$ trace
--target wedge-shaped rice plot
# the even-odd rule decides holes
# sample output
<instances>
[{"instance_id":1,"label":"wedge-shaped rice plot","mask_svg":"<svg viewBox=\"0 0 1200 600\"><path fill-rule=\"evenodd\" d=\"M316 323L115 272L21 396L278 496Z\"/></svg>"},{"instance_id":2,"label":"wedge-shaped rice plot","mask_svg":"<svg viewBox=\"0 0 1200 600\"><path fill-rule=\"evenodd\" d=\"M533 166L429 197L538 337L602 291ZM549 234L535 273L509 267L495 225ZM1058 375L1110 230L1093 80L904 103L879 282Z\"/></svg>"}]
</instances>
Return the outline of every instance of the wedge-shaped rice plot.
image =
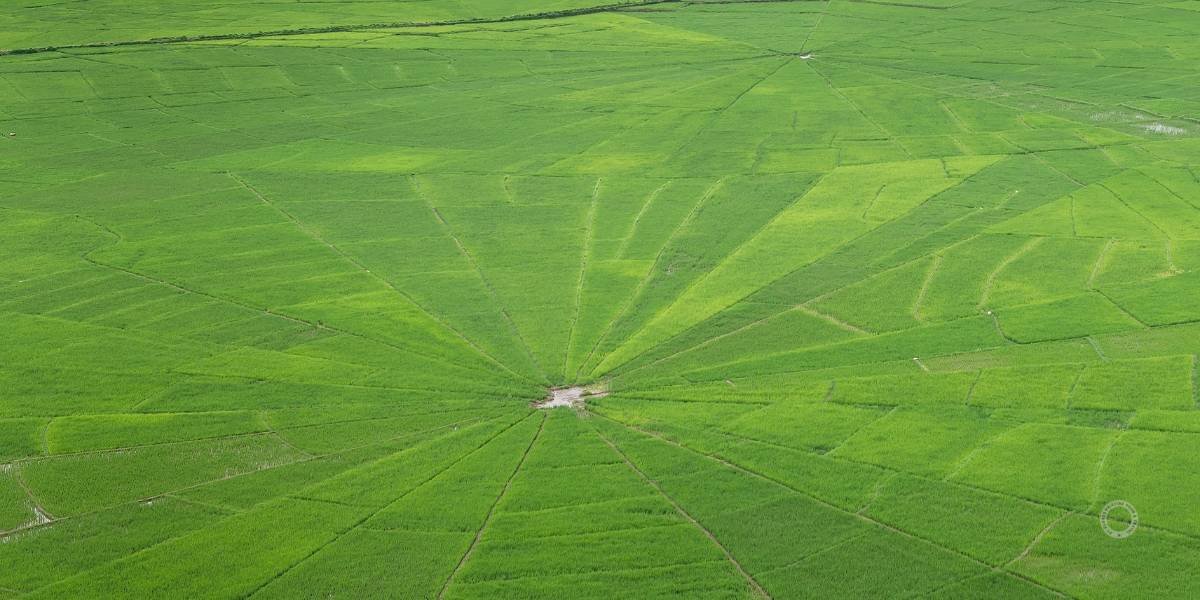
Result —
<instances>
[{"instance_id":1,"label":"wedge-shaped rice plot","mask_svg":"<svg viewBox=\"0 0 1200 600\"><path fill-rule=\"evenodd\" d=\"M804 306L799 306L751 323L733 331L713 337L699 344L654 360L647 358L631 361L629 369L619 376L621 381L633 381L656 374L699 368L734 356L743 357L769 354L783 350L818 346L868 335L865 331Z\"/></svg>"},{"instance_id":2,"label":"wedge-shaped rice plot","mask_svg":"<svg viewBox=\"0 0 1200 600\"><path fill-rule=\"evenodd\" d=\"M1084 366L1067 364L1069 365L1049 365L988 369L982 371L970 394L970 404L980 406L1022 408L1066 408L1069 396L1075 387Z\"/></svg>"},{"instance_id":3,"label":"wedge-shaped rice plot","mask_svg":"<svg viewBox=\"0 0 1200 600\"><path fill-rule=\"evenodd\" d=\"M41 459L21 466L22 476L50 513L59 516L73 515L137 500L144 500L210 480L278 466L301 459L306 455L271 435L257 434L247 436L150 446L125 450L106 450Z\"/></svg>"},{"instance_id":4,"label":"wedge-shaped rice plot","mask_svg":"<svg viewBox=\"0 0 1200 600\"><path fill-rule=\"evenodd\" d=\"M1083 370L1070 396L1069 402L1072 408L1123 409L1140 409L1144 408L1190 410L1195 408L1193 372L1193 359L1190 355L1139 360L1117 361L1092 365Z\"/></svg>"},{"instance_id":5,"label":"wedge-shaped rice plot","mask_svg":"<svg viewBox=\"0 0 1200 600\"><path fill-rule=\"evenodd\" d=\"M1071 238L1050 238L1026 245L1025 251L1013 257L994 273L981 304L985 308L1030 304L1086 292L1089 279L1105 245L1100 240Z\"/></svg>"},{"instance_id":6,"label":"wedge-shaped rice plot","mask_svg":"<svg viewBox=\"0 0 1200 600\"><path fill-rule=\"evenodd\" d=\"M1070 515L1054 526L1011 567L1016 572L1052 587L1077 595L1108 593L1119 595L1190 595L1196 592L1196 581L1180 570L1195 560L1196 550L1188 538L1164 531L1147 529L1118 543L1105 543L1110 539L1097 537L1102 535L1093 515Z\"/></svg>"},{"instance_id":7,"label":"wedge-shaped rice plot","mask_svg":"<svg viewBox=\"0 0 1200 600\"><path fill-rule=\"evenodd\" d=\"M1200 315L1193 300L1200 291L1200 277L1193 272L1167 277L1156 278L1137 284L1129 284L1102 288L1104 293L1120 306L1142 321L1152 325L1163 325L1196 321Z\"/></svg>"},{"instance_id":8,"label":"wedge-shaped rice plot","mask_svg":"<svg viewBox=\"0 0 1200 600\"><path fill-rule=\"evenodd\" d=\"M1009 430L985 443L951 476L951 480L1059 507L1080 511L1091 505L1105 457L1110 451L1120 432L1094 428L1028 423Z\"/></svg>"},{"instance_id":9,"label":"wedge-shaped rice plot","mask_svg":"<svg viewBox=\"0 0 1200 600\"><path fill-rule=\"evenodd\" d=\"M1033 304L1000 309L996 313L999 327L1013 340L1022 343L1082 337L1092 334L1108 333L1145 327L1142 323L1100 294L1089 293L1040 304Z\"/></svg>"},{"instance_id":10,"label":"wedge-shaped rice plot","mask_svg":"<svg viewBox=\"0 0 1200 600\"><path fill-rule=\"evenodd\" d=\"M1025 500L932 479L925 479L901 474L888 479L866 510L866 514L899 528L937 541L992 565L1003 566L1023 553L1025 549L1045 528L1064 515L1064 511Z\"/></svg>"},{"instance_id":11,"label":"wedge-shaped rice plot","mask_svg":"<svg viewBox=\"0 0 1200 600\"><path fill-rule=\"evenodd\" d=\"M291 567L281 576L271 581L261 592L268 596L289 597L303 590L323 589L323 594L354 595L371 592L381 579L393 579L391 585L405 590L401 595L432 596L441 590L457 565L456 556L468 552L476 532L485 527L492 507L505 490L508 479L519 466L542 425L541 416L526 418L387 505L369 514L349 531L341 533L338 539ZM379 549L369 554L374 560L363 561L348 550L365 546ZM395 552L412 552L403 569L396 570ZM448 507L443 501L448 489L454 489L458 500ZM496 458L506 461L508 469L495 471L491 469Z\"/></svg>"},{"instance_id":12,"label":"wedge-shaped rice plot","mask_svg":"<svg viewBox=\"0 0 1200 600\"><path fill-rule=\"evenodd\" d=\"M31 592L144 550L222 520L229 514L217 508L199 505L173 498L162 498L155 501L127 504L62 521L51 527L19 533L9 538L10 542L0 546L0 564L5 565L3 579L5 588L27 592Z\"/></svg>"},{"instance_id":13,"label":"wedge-shaped rice plot","mask_svg":"<svg viewBox=\"0 0 1200 600\"><path fill-rule=\"evenodd\" d=\"M915 262L881 274L863 282L838 291L812 304L813 309L871 332L885 332L913 327L921 324L918 309L926 283L933 276L938 265L936 259Z\"/></svg>"},{"instance_id":14,"label":"wedge-shaped rice plot","mask_svg":"<svg viewBox=\"0 0 1200 600\"><path fill-rule=\"evenodd\" d=\"M762 285L788 273L870 228L865 224L858 224L858 214L869 206L871 195L890 182L926 178L941 170L940 165L925 162L857 168L849 167L833 171L767 223L755 235L732 251L711 273L681 295L672 305L656 315L646 326L639 337L632 338L621 351L611 355L601 370L634 357L649 346L662 341L754 291ZM915 204L954 184L957 180L942 178L937 187L928 188L912 196ZM805 239L804 247L795 247L795 239ZM976 169L984 167L984 163L973 165Z\"/></svg>"},{"instance_id":15,"label":"wedge-shaped rice plot","mask_svg":"<svg viewBox=\"0 0 1200 600\"><path fill-rule=\"evenodd\" d=\"M826 452L840 446L849 437L883 416L885 411L874 408L862 408L823 402L802 403L778 402L745 414L721 426L723 430L753 439L794 448Z\"/></svg>"},{"instance_id":16,"label":"wedge-shaped rice plot","mask_svg":"<svg viewBox=\"0 0 1200 600\"><path fill-rule=\"evenodd\" d=\"M990 420L985 411L972 408L915 408L903 407L892 411L882 418L865 426L831 452L831 456L874 464L901 471L934 477L949 476L970 458L970 453L987 440L1003 434L1011 425Z\"/></svg>"},{"instance_id":17,"label":"wedge-shaped rice plot","mask_svg":"<svg viewBox=\"0 0 1200 600\"><path fill-rule=\"evenodd\" d=\"M728 562L714 570L724 558L722 551L693 521L594 431L580 428L581 421L569 413L560 413L545 423L551 434L538 443L552 444L564 434L582 436L590 448L600 444L609 453L605 460L619 459L602 465L584 463L547 465L535 462L515 477L510 491L494 509L495 530L484 529L478 544L449 582L447 596L521 596L551 594L581 580L602 574L657 569L662 575L682 578L665 585L673 589L693 589L702 596L738 591L748 593L748 585ZM605 528L601 525L630 517L630 509L637 510L634 527ZM537 531L573 513L572 525L554 527L551 534ZM591 485L578 485L584 472ZM588 515L600 521L590 525ZM684 583L694 576L694 583Z\"/></svg>"},{"instance_id":18,"label":"wedge-shaped rice plot","mask_svg":"<svg viewBox=\"0 0 1200 600\"><path fill-rule=\"evenodd\" d=\"M266 427L253 412L217 412L213 413L179 413L67 416L52 421L46 432L47 450L53 454L58 454L175 442L229 436L263 431Z\"/></svg>"},{"instance_id":19,"label":"wedge-shaped rice plot","mask_svg":"<svg viewBox=\"0 0 1200 600\"><path fill-rule=\"evenodd\" d=\"M1156 477L1144 466L1177 462L1189 464L1193 461L1195 441L1186 433L1130 431L1122 435L1114 446L1101 481L1101 499L1124 499L1138 509L1139 522L1149 526L1192 535L1200 528L1200 523L1184 498L1197 484L1193 471L1189 470L1167 481L1160 477Z\"/></svg>"},{"instance_id":20,"label":"wedge-shaped rice plot","mask_svg":"<svg viewBox=\"0 0 1200 600\"><path fill-rule=\"evenodd\" d=\"M930 373L918 372L910 375L890 375L875 377L848 378L838 381L830 397L831 401L852 404L864 404L898 406L903 405L963 405L978 375L969 373Z\"/></svg>"}]
</instances>

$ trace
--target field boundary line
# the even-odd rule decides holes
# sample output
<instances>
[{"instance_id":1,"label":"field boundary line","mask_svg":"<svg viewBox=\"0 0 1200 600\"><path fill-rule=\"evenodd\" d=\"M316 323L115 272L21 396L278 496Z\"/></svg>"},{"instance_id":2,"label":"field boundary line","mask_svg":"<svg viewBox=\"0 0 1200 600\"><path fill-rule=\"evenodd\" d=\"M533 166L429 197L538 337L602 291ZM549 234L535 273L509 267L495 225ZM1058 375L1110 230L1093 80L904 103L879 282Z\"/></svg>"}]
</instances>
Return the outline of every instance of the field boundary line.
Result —
<instances>
[{"instance_id":1,"label":"field boundary line","mask_svg":"<svg viewBox=\"0 0 1200 600\"><path fill-rule=\"evenodd\" d=\"M716 364L700 369L693 369L682 373L683 378L702 371L711 371L718 367L730 367L770 359L778 359L786 355L833 348L870 339L862 337L833 341L787 350L783 350L754 355L750 357ZM1001 348L1011 344L1020 343L1000 333L1003 343L969 350L959 350L943 354L936 354L925 357L933 359L967 355L983 351ZM811 372L823 370L828 367L812 367L807 368L770 371L756 374L756 376L764 376ZM878 365L883 362L894 362L890 360L873 360L868 362L847 363L835 365L841 367L867 365ZM880 336L897 335L918 329L918 327L913 327L874 335ZM970 315L941 322L939 324L951 323L963 320L985 318L977 315ZM694 384L715 381L726 377L720 376L713 379L687 379L688 384ZM1025 343L1030 344L1061 340L1053 339ZM737 379L745 378L749 375L733 375ZM1080 337L1069 337L1062 340L1076 340Z\"/></svg>"},{"instance_id":2,"label":"field boundary line","mask_svg":"<svg viewBox=\"0 0 1200 600\"><path fill-rule=\"evenodd\" d=\"M670 186L676 180L672 179L667 179L664 183L648 195L635 217L621 243L614 253L615 260L625 260L624 256L630 242L635 235L640 224L641 220L653 202L663 190Z\"/></svg>"},{"instance_id":3,"label":"field boundary line","mask_svg":"<svg viewBox=\"0 0 1200 600\"><path fill-rule=\"evenodd\" d=\"M1194 406L1200 407L1200 355L1193 354L1192 357L1191 384Z\"/></svg>"},{"instance_id":4,"label":"field boundary line","mask_svg":"<svg viewBox=\"0 0 1200 600\"><path fill-rule=\"evenodd\" d=\"M857 435L877 423L887 419L899 411L901 405L896 405L878 415L872 419L858 426L835 445L822 453L815 453L821 456L828 456L831 458L841 458L835 453L844 446ZM833 388L831 384L830 398L831 397Z\"/></svg>"},{"instance_id":5,"label":"field boundary line","mask_svg":"<svg viewBox=\"0 0 1200 600\"><path fill-rule=\"evenodd\" d=\"M902 471L887 472L877 480L872 488L871 494L858 509L855 513L859 515L865 515L870 509L874 502L878 500L883 491L892 480L902 475Z\"/></svg>"},{"instance_id":6,"label":"field boundary line","mask_svg":"<svg viewBox=\"0 0 1200 600\"><path fill-rule=\"evenodd\" d=\"M702 400L646 396L640 395L635 391L619 391L610 393L610 396L622 399L631 399L646 402L671 403L682 404L716 404L746 406L753 406L761 408L774 404L773 402L762 400L737 400L733 401L715 400Z\"/></svg>"},{"instance_id":7,"label":"field boundary line","mask_svg":"<svg viewBox=\"0 0 1200 600\"><path fill-rule=\"evenodd\" d=\"M825 4L820 13L817 20L807 34L800 47L799 52L803 53L813 35L818 29L831 6L832 0L826 0Z\"/></svg>"},{"instance_id":8,"label":"field boundary line","mask_svg":"<svg viewBox=\"0 0 1200 600\"><path fill-rule=\"evenodd\" d=\"M1077 387L1086 371L1089 369L1090 365L1085 363L1081 365L1072 382L1067 391L1064 410L1070 410L1072 401ZM1098 345L1093 345L1093 349L1100 355L1103 361L1108 361L1099 350Z\"/></svg>"},{"instance_id":9,"label":"field boundary line","mask_svg":"<svg viewBox=\"0 0 1200 600\"><path fill-rule=\"evenodd\" d=\"M265 429L268 434L272 436L286 446L306 457L313 456L312 453L302 449L294 445L280 434L267 420L267 410L256 411L256 416L258 420Z\"/></svg>"},{"instance_id":10,"label":"field boundary line","mask_svg":"<svg viewBox=\"0 0 1200 600\"><path fill-rule=\"evenodd\" d=\"M943 261L943 257L941 253L934 253L933 258L921 286L913 303L910 311L914 319L919 323L927 323L921 312L921 307L927 295L929 288L933 281L937 271Z\"/></svg>"},{"instance_id":11,"label":"field boundary line","mask_svg":"<svg viewBox=\"0 0 1200 600\"><path fill-rule=\"evenodd\" d=\"M887 183L883 183L876 191L861 214L859 219L866 222L869 214L888 185Z\"/></svg>"},{"instance_id":12,"label":"field boundary line","mask_svg":"<svg viewBox=\"0 0 1200 600\"><path fill-rule=\"evenodd\" d=\"M771 596L718 539L710 530L689 513L672 497L663 490L657 482L645 474L622 450L600 431L594 428L598 436L623 460L625 464L641 478L643 482L655 490L682 516L705 535L724 555L751 587L758 597L770 600Z\"/></svg>"},{"instance_id":13,"label":"field boundary line","mask_svg":"<svg viewBox=\"0 0 1200 600\"><path fill-rule=\"evenodd\" d=\"M1155 328L1155 326L1143 320L1134 314L1111 298L1108 294L1101 290L1098 289L1093 292L1102 297L1110 304L1118 310L1143 327L1149 329Z\"/></svg>"},{"instance_id":14,"label":"field boundary line","mask_svg":"<svg viewBox=\"0 0 1200 600\"><path fill-rule=\"evenodd\" d=\"M1069 510L1049 522L1029 543L1016 557L1003 564L1001 568L1005 570L1009 567L1027 556L1040 541L1055 527L1061 522L1067 518L1075 514L1075 511Z\"/></svg>"},{"instance_id":15,"label":"field boundary line","mask_svg":"<svg viewBox=\"0 0 1200 600\"><path fill-rule=\"evenodd\" d=\"M959 485L965 485L953 480L960 473L973 461L978 454L987 450L995 443L1002 438L1022 428L1024 424L1019 424L1003 429L990 436L959 456L953 465L939 481ZM968 485L964 487L968 487L974 489L979 489ZM1005 493L993 492L1003 496Z\"/></svg>"},{"instance_id":16,"label":"field boundary line","mask_svg":"<svg viewBox=\"0 0 1200 600\"><path fill-rule=\"evenodd\" d=\"M1042 244L1046 238L1042 237L1033 237L1011 253L1003 258L987 276L984 281L979 300L976 305L977 310L985 310L990 298L996 279L1006 268L1019 259Z\"/></svg>"},{"instance_id":17,"label":"field boundary line","mask_svg":"<svg viewBox=\"0 0 1200 600\"><path fill-rule=\"evenodd\" d=\"M1164 241L1164 252L1168 262L1168 268L1171 273L1174 274L1182 272L1175 263L1173 240L1169 238Z\"/></svg>"},{"instance_id":18,"label":"field boundary line","mask_svg":"<svg viewBox=\"0 0 1200 600\"><path fill-rule=\"evenodd\" d=\"M1107 362L1111 359L1104 353L1102 348L1099 343L1093 335L1087 335L1084 339L1096 354L1099 359L1104 362Z\"/></svg>"},{"instance_id":19,"label":"field boundary line","mask_svg":"<svg viewBox=\"0 0 1200 600\"><path fill-rule=\"evenodd\" d=\"M162 495L161 498L167 498L182 503L215 510L230 516L245 512L248 509L200 501L193 498L168 493Z\"/></svg>"},{"instance_id":20,"label":"field boundary line","mask_svg":"<svg viewBox=\"0 0 1200 600\"><path fill-rule=\"evenodd\" d=\"M833 402L833 398L836 391L836 385L837 381L836 378L831 379L823 396L822 402L829 403Z\"/></svg>"},{"instance_id":21,"label":"field boundary line","mask_svg":"<svg viewBox=\"0 0 1200 600\"><path fill-rule=\"evenodd\" d=\"M675 238L681 227L686 223L690 223L698 207L709 199L713 190L709 188L687 216L672 232L664 242L647 273L623 305L621 311L609 324L603 332L592 349L581 363L575 375L576 379L585 367L589 365L602 342L606 340L616 323L625 317L632 302L639 297L647 282L654 275L654 269L659 264L662 254ZM675 148L663 162L669 162L705 132L721 115L746 94L775 74L792 61L796 57L792 56L785 60L778 66L756 81L736 96L726 105L714 111L714 116L697 129L690 137ZM650 317L651 320L675 304L681 296L689 290L708 274L712 269L700 276L672 299L671 303ZM683 88L688 89L713 81L733 77L741 73L737 72L705 80L701 83ZM608 356L600 359L590 373L595 376L595 372ZM722 175L713 186L721 184L729 175ZM613 348L614 351L622 346L630 338L627 338ZM768 58L777 57L777 54L769 54L758 58ZM640 357L644 351L626 361L626 363ZM627 237L623 242L622 247L629 242ZM774 0L751 0L755 1L776 1ZM613 366L614 369L625 363ZM795 1L793 0L778 0L782 1Z\"/></svg>"},{"instance_id":22,"label":"field boundary line","mask_svg":"<svg viewBox=\"0 0 1200 600\"><path fill-rule=\"evenodd\" d=\"M1095 474L1093 478L1091 495L1089 499L1089 508L1099 508L1100 503L1101 485L1105 468L1110 457L1115 447L1128 429L1121 429L1112 438L1106 446L1097 464Z\"/></svg>"},{"instance_id":23,"label":"field boundary line","mask_svg":"<svg viewBox=\"0 0 1200 600\"><path fill-rule=\"evenodd\" d=\"M1112 249L1117 243L1117 239L1109 239L1102 248L1099 253L1087 280L1086 285L1089 290L1096 290L1095 281L1101 272L1108 264L1108 259Z\"/></svg>"},{"instance_id":24,"label":"field boundary line","mask_svg":"<svg viewBox=\"0 0 1200 600\"><path fill-rule=\"evenodd\" d=\"M1173 189L1152 174L1146 171L1146 166L1142 165L1134 168L1137 172L1151 180L1158 186L1166 191L1171 195L1182 202L1196 209L1200 210L1200 204L1197 203L1182 196Z\"/></svg>"},{"instance_id":25,"label":"field boundary line","mask_svg":"<svg viewBox=\"0 0 1200 600\"><path fill-rule=\"evenodd\" d=\"M828 314L818 311L805 303L796 306L794 309L805 314L825 321L833 325L846 331L862 335L869 336L877 335L876 333L866 330ZM782 314L789 311L782 311L776 314ZM820 347L818 346L808 346L807 348Z\"/></svg>"},{"instance_id":26,"label":"field boundary line","mask_svg":"<svg viewBox=\"0 0 1200 600\"><path fill-rule=\"evenodd\" d=\"M815 558L861 540L869 535L871 531L867 529L860 532L852 534L830 545L808 553L799 555L797 559L762 571L763 575L785 570L791 568Z\"/></svg>"},{"instance_id":27,"label":"field boundary line","mask_svg":"<svg viewBox=\"0 0 1200 600\"><path fill-rule=\"evenodd\" d=\"M857 113L866 121L883 133L887 140L901 149L910 160L918 160L909 149L899 142L896 135L891 131L872 118L862 109L860 105L847 96L836 86L832 82L828 77L817 68L813 66L812 61L804 61L809 68L823 80L830 92L837 96L847 105Z\"/></svg>"},{"instance_id":28,"label":"field boundary line","mask_svg":"<svg viewBox=\"0 0 1200 600\"><path fill-rule=\"evenodd\" d=\"M675 160L677 156L701 136L730 108L749 92L778 72L785 66L793 61L795 57L791 56L781 61L779 65L754 81L753 83L736 95L725 105L712 111L713 116L687 138L680 143L662 162L668 164ZM779 58L778 54L769 54L763 58Z\"/></svg>"},{"instance_id":29,"label":"field boundary line","mask_svg":"<svg viewBox=\"0 0 1200 600\"><path fill-rule=\"evenodd\" d=\"M8 463L7 467L12 470L13 478L19 486L25 493L30 504L29 507L34 514L34 520L9 532L5 532L1 539L12 533L59 521L60 519L45 509L43 504L38 498L28 484L24 476L23 470L17 465L13 463Z\"/></svg>"},{"instance_id":30,"label":"field boundary line","mask_svg":"<svg viewBox=\"0 0 1200 600\"><path fill-rule=\"evenodd\" d=\"M490 523L497 507L509 490L515 478L526 461L531 450L540 438L548 418L548 413L543 412L538 429L532 437L513 470L510 474L500 492L488 510L484 519L477 531L471 543L441 587L436 597L439 600L444 597L446 591L453 580L472 555L487 527Z\"/></svg>"},{"instance_id":31,"label":"field boundary line","mask_svg":"<svg viewBox=\"0 0 1200 600\"><path fill-rule=\"evenodd\" d=\"M50 430L57 416L51 416L46 422L43 428L42 428L40 444L44 456L48 457L52 455L50 444Z\"/></svg>"},{"instance_id":32,"label":"field boundary line","mask_svg":"<svg viewBox=\"0 0 1200 600\"><path fill-rule=\"evenodd\" d=\"M967 406L971 406L971 402L975 389L982 377L985 369L981 368L976 371L976 375L971 384L966 394L963 405Z\"/></svg>"},{"instance_id":33,"label":"field boundary line","mask_svg":"<svg viewBox=\"0 0 1200 600\"><path fill-rule=\"evenodd\" d=\"M539 573L524 574L509 578L485 580L489 582L502 581L506 583L531 581L536 582L551 579L562 578L566 579L600 575L605 576L614 575L643 573L649 571L660 571L673 568L701 565L723 565L724 561L720 558L712 558L707 560L664 563L656 566L638 567L606 568L586 571L585 573L569 573L556 575ZM663 526L653 526L642 529L654 529L667 528ZM677 523L670 527L679 527L687 525L683 523ZM570 596L553 596L554 600L562 598L570 598ZM531 541L541 539L537 537L523 538ZM528 598L537 598L540 596L531 596Z\"/></svg>"},{"instance_id":34,"label":"field boundary line","mask_svg":"<svg viewBox=\"0 0 1200 600\"><path fill-rule=\"evenodd\" d=\"M579 273L574 301L574 317L571 322L563 357L562 374L565 382L570 365L578 321L581 315L582 308L583 290L590 261L595 238L596 216L603 180L602 176L597 178L591 195L591 199L587 213L586 231L582 245ZM577 380L577 375L572 377Z\"/></svg>"},{"instance_id":35,"label":"field boundary line","mask_svg":"<svg viewBox=\"0 0 1200 600\"><path fill-rule=\"evenodd\" d=\"M1117 192L1101 181L1095 184L1106 191L1121 204L1147 223L1149 224L1163 236L1168 246L1173 240L1173 236L1156 222L1148 217L1141 211L1136 208ZM1168 257L1172 270L1175 270L1174 262L1171 258L1168 250Z\"/></svg>"},{"instance_id":36,"label":"field boundary line","mask_svg":"<svg viewBox=\"0 0 1200 600\"><path fill-rule=\"evenodd\" d=\"M969 355L989 350L993 350L1013 345L1028 346L1052 342L1075 341L1085 342L1090 335L1068 336L1024 342L1011 338L1000 328L998 320L993 313L991 319L1003 343L966 350L958 350L943 354L936 354L925 358L939 359ZM864 338L859 338L832 342L790 350L777 351L737 360L711 365L702 369L695 369L682 373L683 378L704 371L710 372L717 367L729 367L769 359L778 359L786 355L824 349L860 341ZM794 369L770 371L756 374L760 376L804 373L821 370L827 367ZM1154 326L1145 326L1148 330L1160 329L1200 323L1199 319ZM726 376L718 376L710 379L686 379L688 385L718 381ZM942 324L971 319L983 318L987 316L969 315L941 322ZM885 361L870 361L858 363L849 363L837 365L842 366L878 365ZM879 335L890 335L912 331L916 327L884 333ZM1104 335L1113 335L1143 330L1132 329L1124 331L1112 332ZM678 384L652 386L652 389L686 384ZM748 375L733 375L740 380Z\"/></svg>"},{"instance_id":37,"label":"field boundary line","mask_svg":"<svg viewBox=\"0 0 1200 600\"><path fill-rule=\"evenodd\" d=\"M1075 193L1073 193L1066 197L1069 201L1069 211L1071 226L1071 232L1073 237L1078 237L1078 229L1077 222L1078 224L1076 201Z\"/></svg>"},{"instance_id":38,"label":"field boundary line","mask_svg":"<svg viewBox=\"0 0 1200 600\"><path fill-rule=\"evenodd\" d=\"M997 333L1006 343L1019 345L1039 342L1021 342L1006 333L1000 323L997 315L993 312L989 316ZM1042 342L1057 341L1055 340L1039 340ZM1070 340L1075 338L1066 338Z\"/></svg>"}]
</instances>

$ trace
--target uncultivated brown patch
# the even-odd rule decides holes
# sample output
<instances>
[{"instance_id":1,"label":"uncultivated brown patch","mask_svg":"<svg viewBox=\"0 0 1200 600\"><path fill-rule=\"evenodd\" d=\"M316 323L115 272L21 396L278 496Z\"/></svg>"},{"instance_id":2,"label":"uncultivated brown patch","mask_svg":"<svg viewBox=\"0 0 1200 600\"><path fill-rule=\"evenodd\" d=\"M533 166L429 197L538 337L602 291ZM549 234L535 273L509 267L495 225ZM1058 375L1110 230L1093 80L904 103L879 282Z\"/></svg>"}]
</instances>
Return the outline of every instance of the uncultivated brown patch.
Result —
<instances>
[{"instance_id":1,"label":"uncultivated brown patch","mask_svg":"<svg viewBox=\"0 0 1200 600\"><path fill-rule=\"evenodd\" d=\"M601 385L593 385L589 386L576 386L550 389L546 398L533 404L534 408L545 409L564 407L583 408L588 398L600 398L608 395L608 391Z\"/></svg>"}]
</instances>

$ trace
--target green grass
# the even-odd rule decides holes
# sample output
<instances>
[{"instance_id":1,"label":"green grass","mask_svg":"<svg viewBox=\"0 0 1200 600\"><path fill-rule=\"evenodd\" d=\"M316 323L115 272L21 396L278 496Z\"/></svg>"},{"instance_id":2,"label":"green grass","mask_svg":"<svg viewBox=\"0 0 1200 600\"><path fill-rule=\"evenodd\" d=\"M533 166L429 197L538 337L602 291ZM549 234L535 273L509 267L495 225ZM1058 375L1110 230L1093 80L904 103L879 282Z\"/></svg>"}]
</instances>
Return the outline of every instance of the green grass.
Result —
<instances>
[{"instance_id":1,"label":"green grass","mask_svg":"<svg viewBox=\"0 0 1200 600\"><path fill-rule=\"evenodd\" d=\"M336 3L94 0L9 6L0 19L0 597L19 598L777 598L1195 597L1200 523L1194 508L1200 415L1200 6L1195 2L750 1L452 0ZM1124 541L1104 536L1098 515L1110 500L1128 500L1139 511L1139 529ZM532 408L554 386L597 385L607 393L574 410Z\"/></svg>"}]
</instances>

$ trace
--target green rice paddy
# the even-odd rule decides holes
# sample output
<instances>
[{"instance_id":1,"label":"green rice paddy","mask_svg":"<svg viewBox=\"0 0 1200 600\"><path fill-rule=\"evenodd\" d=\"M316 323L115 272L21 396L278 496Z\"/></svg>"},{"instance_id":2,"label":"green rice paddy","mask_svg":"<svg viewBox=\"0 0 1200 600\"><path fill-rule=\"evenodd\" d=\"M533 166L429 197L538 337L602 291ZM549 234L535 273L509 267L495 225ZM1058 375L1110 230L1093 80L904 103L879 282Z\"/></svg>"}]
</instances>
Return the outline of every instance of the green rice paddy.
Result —
<instances>
[{"instance_id":1,"label":"green rice paddy","mask_svg":"<svg viewBox=\"0 0 1200 600\"><path fill-rule=\"evenodd\" d=\"M1200 394L1200 1L888 0L769 1L468 0L297 2L102 0L36 3L10 0L0 18L0 598L1200 598ZM570 407L537 409L553 388L587 388Z\"/></svg>"}]
</instances>

